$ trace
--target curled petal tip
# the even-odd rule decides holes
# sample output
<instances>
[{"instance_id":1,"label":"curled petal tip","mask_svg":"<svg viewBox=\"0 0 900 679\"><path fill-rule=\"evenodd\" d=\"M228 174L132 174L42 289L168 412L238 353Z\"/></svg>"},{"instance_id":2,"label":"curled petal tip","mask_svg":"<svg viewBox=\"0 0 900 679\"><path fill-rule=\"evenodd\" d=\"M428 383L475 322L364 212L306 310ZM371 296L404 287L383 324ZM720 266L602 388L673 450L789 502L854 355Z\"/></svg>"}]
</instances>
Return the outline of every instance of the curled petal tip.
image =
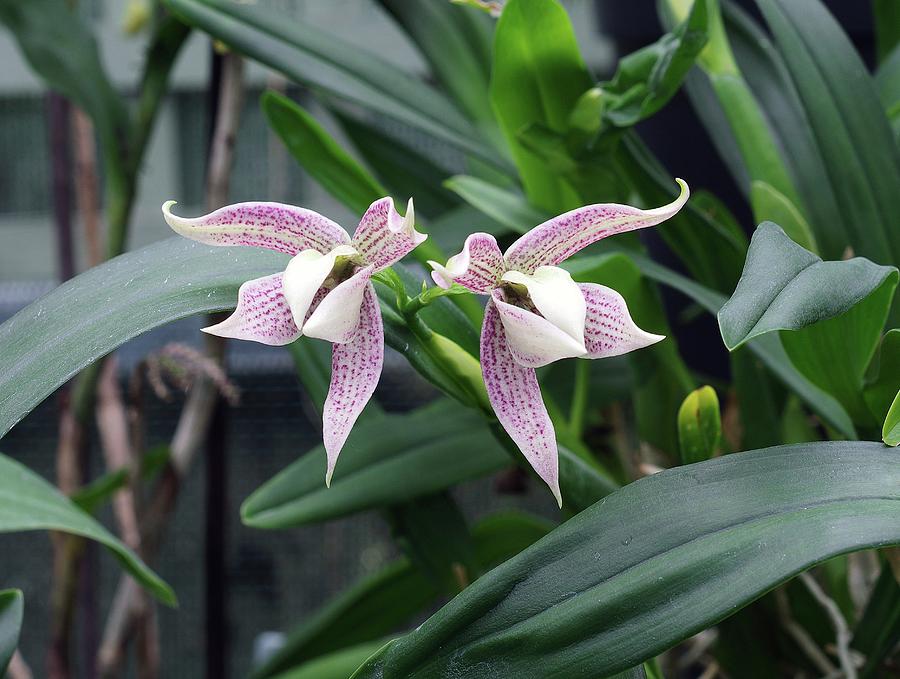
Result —
<instances>
[{"instance_id":1,"label":"curled petal tip","mask_svg":"<svg viewBox=\"0 0 900 679\"><path fill-rule=\"evenodd\" d=\"M329 464L325 477L325 482L326 488L330 488L332 478L334 469L332 465Z\"/></svg>"},{"instance_id":2,"label":"curled petal tip","mask_svg":"<svg viewBox=\"0 0 900 679\"><path fill-rule=\"evenodd\" d=\"M557 502L560 509L562 509L563 503L561 492L557 481L555 485L551 486L551 490Z\"/></svg>"}]
</instances>

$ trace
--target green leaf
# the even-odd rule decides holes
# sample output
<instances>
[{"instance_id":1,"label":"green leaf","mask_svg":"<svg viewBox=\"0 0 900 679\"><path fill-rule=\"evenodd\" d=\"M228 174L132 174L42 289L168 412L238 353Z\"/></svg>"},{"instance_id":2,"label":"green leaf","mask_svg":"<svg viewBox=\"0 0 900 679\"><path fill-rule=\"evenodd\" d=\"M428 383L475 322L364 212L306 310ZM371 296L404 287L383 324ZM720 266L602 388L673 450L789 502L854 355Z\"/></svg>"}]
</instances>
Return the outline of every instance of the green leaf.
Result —
<instances>
[{"instance_id":1,"label":"green leaf","mask_svg":"<svg viewBox=\"0 0 900 679\"><path fill-rule=\"evenodd\" d=\"M174 320L195 314L233 308L237 298L237 289L242 282L284 269L289 258L285 255L257 249L205 247L181 238L173 238L143 249L123 255L73 278L19 312L0 326L0 437L45 398L83 368L137 335Z\"/></svg>"},{"instance_id":2,"label":"green leaf","mask_svg":"<svg viewBox=\"0 0 900 679\"><path fill-rule=\"evenodd\" d=\"M0 591L0 676L5 676L6 670L18 645L18 641L23 618L24 607L22 591L12 589Z\"/></svg>"},{"instance_id":3,"label":"green leaf","mask_svg":"<svg viewBox=\"0 0 900 679\"><path fill-rule=\"evenodd\" d=\"M222 0L165 0L165 4L183 21L204 31L243 54L281 72L293 80L309 87L325 96L347 101L423 131L466 152L499 166L505 165L486 143L480 142L477 131L442 93L389 63L376 54L308 25L259 6L249 6Z\"/></svg>"},{"instance_id":4,"label":"green leaf","mask_svg":"<svg viewBox=\"0 0 900 679\"><path fill-rule=\"evenodd\" d=\"M285 646L269 661L252 675L253 679L264 679L316 657L349 645L382 637L395 630L425 608L439 596L438 588L404 557L347 589L289 633ZM473 527L471 534L478 561L484 571L489 570L517 554L548 533L553 527L549 522L521 512L509 511L489 515Z\"/></svg>"},{"instance_id":5,"label":"green leaf","mask_svg":"<svg viewBox=\"0 0 900 679\"><path fill-rule=\"evenodd\" d=\"M388 193L355 159L354 160L308 112L285 96L269 90L261 96L261 105L270 126L282 140L289 151L320 185L340 202L358 214L363 214L372 203Z\"/></svg>"},{"instance_id":6,"label":"green leaf","mask_svg":"<svg viewBox=\"0 0 900 679\"><path fill-rule=\"evenodd\" d=\"M636 665L727 616L790 577L833 555L900 542L900 469L894 452L872 442L835 442L788 446L735 454L649 476L623 488L560 526L544 539L479 579L413 632L384 647L353 675L355 679L414 679L455 673L475 679L526 676L606 676Z\"/></svg>"},{"instance_id":7,"label":"green leaf","mask_svg":"<svg viewBox=\"0 0 900 679\"><path fill-rule=\"evenodd\" d=\"M707 41L708 20L708 6L705 0L693 3L686 18L671 32L666 34L655 43L626 56L619 61L615 75L611 80L601 85L604 120L617 127L630 127L656 113L673 97Z\"/></svg>"},{"instance_id":8,"label":"green leaf","mask_svg":"<svg viewBox=\"0 0 900 679\"><path fill-rule=\"evenodd\" d=\"M900 445L900 391L898 391L888 412L883 425L882 432L882 436L884 443L890 446L896 446Z\"/></svg>"},{"instance_id":9,"label":"green leaf","mask_svg":"<svg viewBox=\"0 0 900 679\"><path fill-rule=\"evenodd\" d=\"M163 603L173 606L178 605L174 592L142 560L97 522L51 485L19 463L0 454L0 532L16 532L38 530L55 530L69 533L97 541L108 548L128 572L144 587Z\"/></svg>"},{"instance_id":10,"label":"green leaf","mask_svg":"<svg viewBox=\"0 0 900 679\"><path fill-rule=\"evenodd\" d=\"M839 25L818 0L756 0L773 33L803 104L808 120L825 163L849 239L845 244L851 246L855 254L888 263L900 263L900 231L896 228L895 215L900 213L900 152L879 101L875 86L864 64Z\"/></svg>"},{"instance_id":11,"label":"green leaf","mask_svg":"<svg viewBox=\"0 0 900 679\"><path fill-rule=\"evenodd\" d=\"M891 124L896 139L900 140L900 45L897 45L875 73L875 82L878 89L878 93L886 114Z\"/></svg>"},{"instance_id":12,"label":"green leaf","mask_svg":"<svg viewBox=\"0 0 900 679\"><path fill-rule=\"evenodd\" d=\"M864 390L864 397L874 418L880 422L885 418L896 393L900 388L900 329L895 328L887 332L882 338L880 347L867 370L868 381Z\"/></svg>"},{"instance_id":13,"label":"green leaf","mask_svg":"<svg viewBox=\"0 0 900 679\"><path fill-rule=\"evenodd\" d=\"M390 415L357 426L351 434L330 488L324 487L325 457L323 446L318 446L257 489L242 505L241 514L245 524L259 528L279 529L335 518L366 509L384 507L435 492L465 480L481 477L510 465L512 461L495 442L478 413L442 399L410 414Z\"/></svg>"},{"instance_id":14,"label":"green leaf","mask_svg":"<svg viewBox=\"0 0 900 679\"><path fill-rule=\"evenodd\" d=\"M778 224L791 239L802 247L814 253L818 252L815 238L809 225L803 215L795 204L769 184L755 179L751 182L750 193L750 199L754 216L761 221L767 220Z\"/></svg>"},{"instance_id":15,"label":"green leaf","mask_svg":"<svg viewBox=\"0 0 900 679\"><path fill-rule=\"evenodd\" d=\"M361 664L382 647L387 639L375 640L344 648L322 656L317 657L300 666L277 675L273 679L347 679Z\"/></svg>"},{"instance_id":16,"label":"green leaf","mask_svg":"<svg viewBox=\"0 0 900 679\"><path fill-rule=\"evenodd\" d=\"M879 63L883 62L886 58L900 43L900 5L894 0L872 0L872 6L875 34L876 50Z\"/></svg>"},{"instance_id":17,"label":"green leaf","mask_svg":"<svg viewBox=\"0 0 900 679\"><path fill-rule=\"evenodd\" d=\"M562 212L579 204L575 191L538 156L525 147L519 137L520 131L537 123L561 134L567 130L569 117L578 99L593 83L581 57L571 24L564 8L555 0L510 0L504 7L495 31L490 95L493 108L513 155L528 196L536 206L554 212Z\"/></svg>"},{"instance_id":18,"label":"green leaf","mask_svg":"<svg viewBox=\"0 0 900 679\"><path fill-rule=\"evenodd\" d=\"M752 237L742 276L734 293L718 313L719 325L725 345L731 351L753 338L775 330L797 330L844 313L886 284L891 291L896 286L898 277L897 268L877 265L862 258L836 262L825 262L790 239L775 223L762 223Z\"/></svg>"},{"instance_id":19,"label":"green leaf","mask_svg":"<svg viewBox=\"0 0 900 679\"><path fill-rule=\"evenodd\" d=\"M693 391L686 397L678 413L678 430L682 464L688 464L713 458L718 449L721 438L721 418L718 398L714 389L707 385Z\"/></svg>"}]
</instances>

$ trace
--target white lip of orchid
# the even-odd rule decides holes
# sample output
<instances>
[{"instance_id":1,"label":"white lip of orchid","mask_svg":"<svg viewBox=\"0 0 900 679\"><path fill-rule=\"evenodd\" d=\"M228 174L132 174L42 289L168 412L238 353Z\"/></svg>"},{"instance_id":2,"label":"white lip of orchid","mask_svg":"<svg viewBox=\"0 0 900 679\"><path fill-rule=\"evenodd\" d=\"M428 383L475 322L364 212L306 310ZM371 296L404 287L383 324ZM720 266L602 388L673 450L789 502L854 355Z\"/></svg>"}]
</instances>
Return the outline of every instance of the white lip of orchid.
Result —
<instances>
[{"instance_id":1,"label":"white lip of orchid","mask_svg":"<svg viewBox=\"0 0 900 679\"><path fill-rule=\"evenodd\" d=\"M527 291L532 303L544 318L572 338L580 349L582 354L586 353L584 333L585 329L586 303L583 294L568 272L556 266L541 266L532 274L527 274L517 271L507 271L501 278L502 282L523 286Z\"/></svg>"},{"instance_id":2,"label":"white lip of orchid","mask_svg":"<svg viewBox=\"0 0 900 679\"><path fill-rule=\"evenodd\" d=\"M324 255L312 249L304 250L292 258L285 269L283 281L283 291L296 324L302 331L309 309L316 294L331 273L339 257L355 257L359 255L356 249L348 245L339 245Z\"/></svg>"}]
</instances>

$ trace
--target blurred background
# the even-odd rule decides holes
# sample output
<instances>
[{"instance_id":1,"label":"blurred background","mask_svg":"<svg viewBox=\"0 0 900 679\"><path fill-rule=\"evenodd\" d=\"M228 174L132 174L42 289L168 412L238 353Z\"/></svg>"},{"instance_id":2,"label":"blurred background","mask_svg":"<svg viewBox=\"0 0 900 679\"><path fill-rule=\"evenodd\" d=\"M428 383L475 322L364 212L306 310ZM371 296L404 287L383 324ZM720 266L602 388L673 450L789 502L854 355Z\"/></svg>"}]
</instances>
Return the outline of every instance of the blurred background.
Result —
<instances>
[{"instance_id":1,"label":"blurred background","mask_svg":"<svg viewBox=\"0 0 900 679\"><path fill-rule=\"evenodd\" d=\"M318 427L286 351L250 343L231 343L227 356L227 374L242 394L220 426L222 434L197 461L181 489L175 514L157 562L157 571L179 592L180 609L159 611L163 677L242 676L280 642L277 636L358 578L380 567L397 554L387 524L374 513L302 529L270 533L241 526L238 507L248 494L319 441ZM97 152L79 145L77 114L46 91L27 66L9 33L0 32L0 322L90 263L91 245L77 208L78 163ZM205 171L212 116L210 86L215 76L214 50L207 36L194 33L179 59L144 162L128 248L137 248L172 235L159 214L162 201L177 199L179 215L205 213ZM343 136L311 99L276 75L248 61L229 201L270 200L300 204L326 214L351 230L358 219L306 178L265 122L257 100L267 87L286 92L305 105L338 139ZM384 11L366 0L267 0L288 18L362 45L412 72L425 73L425 63ZM612 73L617 57L653 41L660 35L653 0L610 1L566 0L588 66L601 78ZM727 201L746 227L750 221L729 176L681 94L666 109L639 128L646 141L675 174L690 179L702 174L704 186ZM0 582L23 588L28 605L20 650L42 677L42 655L48 644L52 547L47 534L0 535ZM132 0L80 0L77 8L94 27L108 73L122 92L132 94L146 47L146 36L127 32L125 25L140 5ZM75 627L83 676L89 676L86 661L96 648L120 573L108 556L92 545L81 576L83 597ZM58 401L51 397L3 439L3 452L54 479ZM542 489L502 494L483 492L498 479L462 485L455 496L470 519L507 506L554 516L554 502ZM202 348L201 319L189 319L138 338L117 351L117 369L123 386L146 357L174 342ZM387 409L402 411L434 395L400 358L389 354L378 398ZM181 405L179 394L168 403L147 391L145 411L148 448L170 441ZM829 4L866 59L872 55L868 3L833 2ZM699 355L725 357L710 317L696 334L716 341L710 346L681 342L689 363ZM450 174L462 170L461 160L450 150L423 139L422 149ZM84 476L92 479L104 469L99 451L92 450ZM384 132L409 138L412 132L385 120ZM111 511L100 516L112 526Z\"/></svg>"}]
</instances>

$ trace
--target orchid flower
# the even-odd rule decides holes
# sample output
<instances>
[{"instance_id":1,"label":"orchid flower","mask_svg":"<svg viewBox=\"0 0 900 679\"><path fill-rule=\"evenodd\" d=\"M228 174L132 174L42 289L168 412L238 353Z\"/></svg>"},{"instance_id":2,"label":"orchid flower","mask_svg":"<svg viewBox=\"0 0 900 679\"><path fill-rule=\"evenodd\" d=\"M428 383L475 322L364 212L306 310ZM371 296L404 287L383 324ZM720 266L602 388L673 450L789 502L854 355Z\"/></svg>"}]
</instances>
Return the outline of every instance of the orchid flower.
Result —
<instances>
[{"instance_id":1,"label":"orchid flower","mask_svg":"<svg viewBox=\"0 0 900 679\"><path fill-rule=\"evenodd\" d=\"M394 264L425 240L427 236L415 231L413 201L409 201L405 217L399 215L390 196L373 202L363 216L352 238L340 225L313 211L280 203L252 202L230 205L198 218L182 218L171 213L172 200L161 206L166 221L176 233L209 245L262 247L293 256L283 272L245 282L239 289L236 311L222 322L202 330L222 337L250 340L273 346L287 345L304 335L333 342L331 382L323 413L323 437L327 455L326 486L330 481L340 452L354 424L376 388L383 366L384 336L379 305L370 280L373 274Z\"/></svg>"},{"instance_id":2,"label":"orchid flower","mask_svg":"<svg viewBox=\"0 0 900 679\"><path fill-rule=\"evenodd\" d=\"M561 359L574 357L590 359L616 356L657 343L665 337L643 331L633 322L622 295L603 285L574 282L569 273L556 265L600 239L620 233L657 225L676 214L689 198L688 184L677 178L682 192L673 203L648 211L620 204L599 204L582 207L556 217L528 231L502 253L494 237L484 232L469 235L462 251L442 265L431 261L433 281L445 289L456 283L476 293L490 296L485 310L480 347L482 372L489 399L502 426L562 506L558 477L558 453L554 428L542 399L535 369Z\"/></svg>"}]
</instances>

